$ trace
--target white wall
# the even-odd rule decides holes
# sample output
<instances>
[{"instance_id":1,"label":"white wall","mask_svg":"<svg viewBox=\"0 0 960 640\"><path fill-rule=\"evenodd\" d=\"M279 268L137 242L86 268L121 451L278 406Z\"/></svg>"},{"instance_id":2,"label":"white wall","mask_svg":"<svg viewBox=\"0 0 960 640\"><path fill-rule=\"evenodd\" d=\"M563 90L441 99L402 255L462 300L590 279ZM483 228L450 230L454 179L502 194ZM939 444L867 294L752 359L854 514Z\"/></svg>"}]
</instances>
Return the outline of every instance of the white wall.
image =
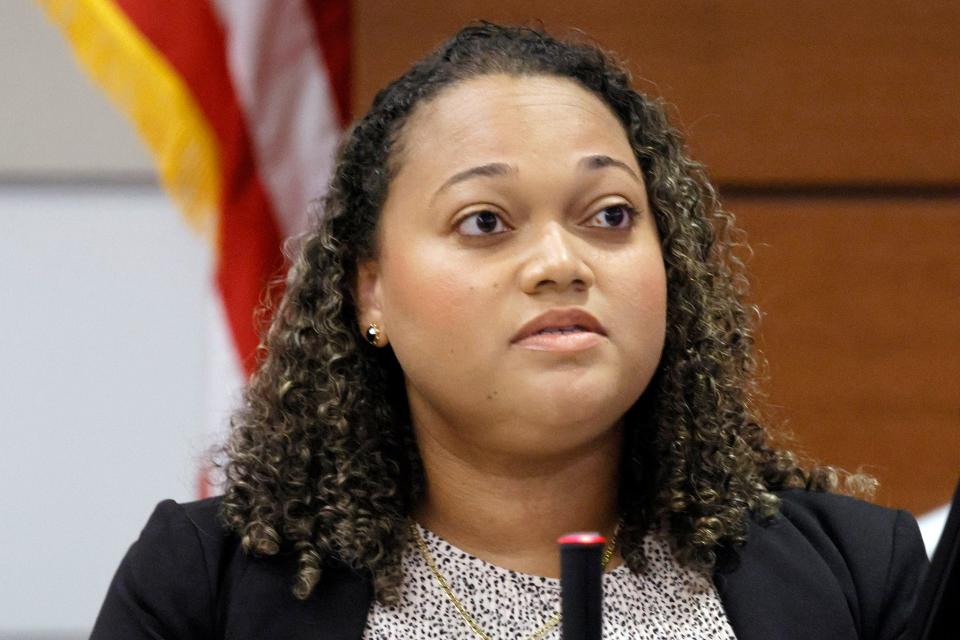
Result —
<instances>
[{"instance_id":1,"label":"white wall","mask_svg":"<svg viewBox=\"0 0 960 640\"><path fill-rule=\"evenodd\" d=\"M0 179L23 179L30 180L57 178L101 180L105 177L128 180L152 180L152 162L133 130L114 110L98 89L79 71L66 42L41 10L29 0L0 0Z\"/></svg>"},{"instance_id":2,"label":"white wall","mask_svg":"<svg viewBox=\"0 0 960 640\"><path fill-rule=\"evenodd\" d=\"M136 538L154 504L163 498L194 499L195 459L204 445L203 405L206 322L204 302L209 268L207 251L155 187L0 187L0 331L4 344L0 380L0 515L0 636L28 630L77 630L88 634L112 574L127 547Z\"/></svg>"},{"instance_id":3,"label":"white wall","mask_svg":"<svg viewBox=\"0 0 960 640\"><path fill-rule=\"evenodd\" d=\"M30 0L0 1L0 335L3 345L0 369L0 638L87 637L117 564L144 524L155 503L163 498L194 499L195 460L207 442L205 397L210 255L155 185L150 157L128 124L78 69L59 33Z\"/></svg>"}]
</instances>

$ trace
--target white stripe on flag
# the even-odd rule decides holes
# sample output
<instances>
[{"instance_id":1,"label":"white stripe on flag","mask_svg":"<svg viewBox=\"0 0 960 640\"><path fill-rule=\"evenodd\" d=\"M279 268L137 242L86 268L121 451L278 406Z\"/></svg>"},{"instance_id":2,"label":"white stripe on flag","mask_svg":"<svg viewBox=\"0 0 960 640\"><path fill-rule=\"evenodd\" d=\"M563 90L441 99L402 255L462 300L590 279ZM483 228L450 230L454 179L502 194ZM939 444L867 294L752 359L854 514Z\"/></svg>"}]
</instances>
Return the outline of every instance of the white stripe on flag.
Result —
<instances>
[{"instance_id":1,"label":"white stripe on flag","mask_svg":"<svg viewBox=\"0 0 960 640\"><path fill-rule=\"evenodd\" d=\"M307 202L323 194L326 188L340 131L333 91L322 58L309 10L301 0L278 2L262 2L258 0L214 0L213 4L225 31L231 77L240 102L245 113L260 174L278 217L278 227L286 238L305 230Z\"/></svg>"}]
</instances>

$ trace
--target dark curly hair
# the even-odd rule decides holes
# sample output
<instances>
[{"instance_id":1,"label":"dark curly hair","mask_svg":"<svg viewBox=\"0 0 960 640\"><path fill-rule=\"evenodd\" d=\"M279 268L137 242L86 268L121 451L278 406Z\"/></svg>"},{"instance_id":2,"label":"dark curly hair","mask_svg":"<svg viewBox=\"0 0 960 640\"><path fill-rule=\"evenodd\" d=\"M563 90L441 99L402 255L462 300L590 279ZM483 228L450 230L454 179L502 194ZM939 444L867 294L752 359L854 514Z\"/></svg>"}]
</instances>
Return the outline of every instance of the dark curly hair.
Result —
<instances>
[{"instance_id":1,"label":"dark curly hair","mask_svg":"<svg viewBox=\"0 0 960 640\"><path fill-rule=\"evenodd\" d=\"M245 391L243 408L233 416L231 434L218 456L226 481L221 515L228 528L240 536L244 550L271 556L283 548L299 555L293 594L305 600L317 585L326 559L333 558L371 576L377 600L394 603L401 577L400 558L408 539L407 517L425 487L424 473L410 423L402 371L391 349L368 346L358 330L354 289L358 263L374 255L374 229L401 155L404 125L417 108L457 82L483 74L542 75L571 79L605 102L623 125L642 171L661 239L668 291L666 345L653 380L624 418L625 435L620 474L621 554L635 573L645 565L641 539L653 527L667 531L679 561L706 572L715 566L719 552L743 544L749 516L774 516L780 503L774 492L791 486L830 491L839 482L833 468L803 468L791 452L773 446L758 417L757 358L752 354L756 310L743 302L747 281L735 248L744 246L730 214L724 212L702 166L685 156L683 139L669 123L662 104L633 90L626 68L591 42L557 40L538 28L503 26L485 22L465 27L377 94L368 113L353 124L340 146L332 181L316 212L319 220L294 249L284 291L261 346L261 362Z\"/></svg>"}]
</instances>

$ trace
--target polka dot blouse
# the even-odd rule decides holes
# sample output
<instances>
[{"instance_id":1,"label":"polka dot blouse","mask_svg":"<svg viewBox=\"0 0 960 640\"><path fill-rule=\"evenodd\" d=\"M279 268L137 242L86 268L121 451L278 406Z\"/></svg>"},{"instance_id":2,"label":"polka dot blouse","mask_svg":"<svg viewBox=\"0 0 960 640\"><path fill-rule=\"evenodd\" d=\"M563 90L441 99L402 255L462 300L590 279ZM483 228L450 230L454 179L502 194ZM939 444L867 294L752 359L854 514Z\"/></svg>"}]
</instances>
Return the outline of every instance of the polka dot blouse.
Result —
<instances>
[{"instance_id":1,"label":"polka dot blouse","mask_svg":"<svg viewBox=\"0 0 960 640\"><path fill-rule=\"evenodd\" d=\"M712 581L694 571L680 566L673 557L665 540L650 533L643 541L649 565L640 576L633 575L624 564L603 575L603 636L605 640L728 639L735 638ZM451 545L433 533L417 525L432 557L453 591L476 622L494 640L526 640L560 610L560 581L508 570L486 562ZM363 640L421 640L434 639L473 640L477 637L455 608L412 543L402 557L404 576L399 603L390 607L374 603L368 616ZM559 624L544 636L545 640L559 640L561 633Z\"/></svg>"}]
</instances>

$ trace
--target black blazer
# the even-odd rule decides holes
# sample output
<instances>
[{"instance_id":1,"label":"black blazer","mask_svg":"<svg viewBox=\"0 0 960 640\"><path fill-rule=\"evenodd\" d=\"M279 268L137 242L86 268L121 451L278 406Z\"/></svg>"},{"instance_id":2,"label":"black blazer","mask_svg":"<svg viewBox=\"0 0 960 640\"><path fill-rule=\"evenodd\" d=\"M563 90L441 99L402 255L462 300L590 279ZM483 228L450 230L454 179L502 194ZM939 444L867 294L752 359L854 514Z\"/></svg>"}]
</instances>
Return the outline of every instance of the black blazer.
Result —
<instances>
[{"instance_id":1,"label":"black blazer","mask_svg":"<svg viewBox=\"0 0 960 640\"><path fill-rule=\"evenodd\" d=\"M95 625L91 640L144 639L196 640L209 639L360 640L373 595L369 580L334 562L325 568L321 582L307 602L294 599L289 588L298 563L292 552L264 559L246 555L239 546L237 537L224 531L216 519L220 497L180 505L170 499L160 503L118 567ZM907 512L890 510L842 496L793 490L781 493L783 513L765 526L752 522L738 561L716 570L714 580L731 624L739 640L891 639L904 637L908 616L927 561L916 521Z\"/></svg>"}]
</instances>

